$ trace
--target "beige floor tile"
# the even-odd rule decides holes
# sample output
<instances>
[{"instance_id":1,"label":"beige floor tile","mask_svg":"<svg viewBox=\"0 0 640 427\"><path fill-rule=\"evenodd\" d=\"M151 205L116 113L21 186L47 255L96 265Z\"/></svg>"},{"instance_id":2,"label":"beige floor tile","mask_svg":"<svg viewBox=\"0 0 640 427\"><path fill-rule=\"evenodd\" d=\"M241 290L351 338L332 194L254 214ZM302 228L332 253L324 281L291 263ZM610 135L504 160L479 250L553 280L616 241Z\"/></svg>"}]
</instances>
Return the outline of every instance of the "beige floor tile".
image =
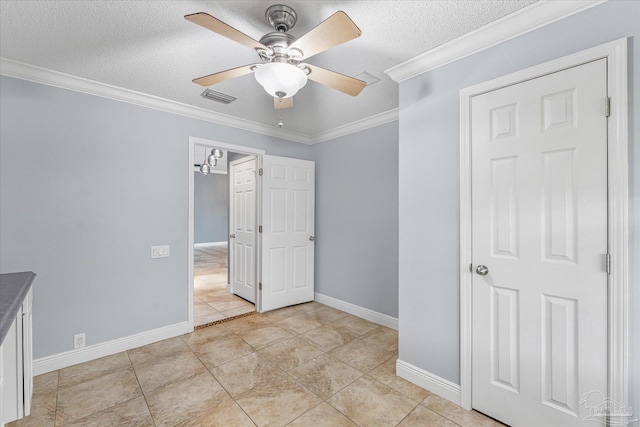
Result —
<instances>
[{"instance_id":1,"label":"beige floor tile","mask_svg":"<svg viewBox=\"0 0 640 427\"><path fill-rule=\"evenodd\" d=\"M291 338L272 345L260 350L260 353L264 355L283 370L287 371L313 359L322 354L322 351L303 341L297 338Z\"/></svg>"},{"instance_id":2,"label":"beige floor tile","mask_svg":"<svg viewBox=\"0 0 640 427\"><path fill-rule=\"evenodd\" d=\"M331 406L324 402L323 402L306 413L291 423L286 426L289 427L356 427L358 426L341 413Z\"/></svg>"},{"instance_id":3,"label":"beige floor tile","mask_svg":"<svg viewBox=\"0 0 640 427\"><path fill-rule=\"evenodd\" d=\"M362 377L326 401L360 426L375 426L380 427L395 426L418 405L406 397L386 386L368 377Z\"/></svg>"},{"instance_id":4,"label":"beige floor tile","mask_svg":"<svg viewBox=\"0 0 640 427\"><path fill-rule=\"evenodd\" d=\"M157 389L146 395L146 400L157 427L171 426L199 416L208 410L230 399L228 394L209 372L204 372L193 377Z\"/></svg>"},{"instance_id":5,"label":"beige floor tile","mask_svg":"<svg viewBox=\"0 0 640 427\"><path fill-rule=\"evenodd\" d=\"M304 333L322 326L320 323L313 320L303 315L296 316L281 320L275 323L278 326L290 332L295 335L298 335Z\"/></svg>"},{"instance_id":6,"label":"beige floor tile","mask_svg":"<svg viewBox=\"0 0 640 427\"><path fill-rule=\"evenodd\" d=\"M57 390L59 378L59 371L52 372L36 376L33 379L33 394L49 393Z\"/></svg>"},{"instance_id":7,"label":"beige floor tile","mask_svg":"<svg viewBox=\"0 0 640 427\"><path fill-rule=\"evenodd\" d=\"M344 317L331 323L334 327L342 329L357 336L361 336L379 327L378 325L374 323L352 315L348 315Z\"/></svg>"},{"instance_id":8,"label":"beige floor tile","mask_svg":"<svg viewBox=\"0 0 640 427\"><path fill-rule=\"evenodd\" d=\"M423 427L427 426L440 427L458 427L458 425L421 405L418 405L397 427Z\"/></svg>"},{"instance_id":9,"label":"beige floor tile","mask_svg":"<svg viewBox=\"0 0 640 427\"><path fill-rule=\"evenodd\" d=\"M464 427L493 427L504 426L500 423L473 410L467 410L445 399L433 394L431 394L421 403L432 411L437 413L447 418L457 424Z\"/></svg>"},{"instance_id":10,"label":"beige floor tile","mask_svg":"<svg viewBox=\"0 0 640 427\"><path fill-rule=\"evenodd\" d=\"M328 353L333 357L346 363L364 373L366 373L378 366L394 355L394 352L383 349L374 345L369 342L357 339L335 349Z\"/></svg>"},{"instance_id":11,"label":"beige floor tile","mask_svg":"<svg viewBox=\"0 0 640 427\"><path fill-rule=\"evenodd\" d=\"M57 390L54 389L44 393L34 394L32 401L30 415L14 422L7 424L6 427L52 427L55 425L56 407Z\"/></svg>"},{"instance_id":12,"label":"beige floor tile","mask_svg":"<svg viewBox=\"0 0 640 427\"><path fill-rule=\"evenodd\" d=\"M262 327L267 326L272 324L272 321L259 314L254 315L232 320L224 324L226 328L237 334L244 332L250 331Z\"/></svg>"},{"instance_id":13,"label":"beige floor tile","mask_svg":"<svg viewBox=\"0 0 640 427\"><path fill-rule=\"evenodd\" d=\"M212 301L207 303L215 309L221 312L229 310L244 307L251 306L253 305L246 301L236 297L238 299L231 301Z\"/></svg>"},{"instance_id":14,"label":"beige floor tile","mask_svg":"<svg viewBox=\"0 0 640 427\"><path fill-rule=\"evenodd\" d=\"M307 311L302 310L299 306L290 306L292 307L287 307L267 312L262 315L268 319L272 322L276 322L284 319L302 314L303 314Z\"/></svg>"},{"instance_id":15,"label":"beige floor tile","mask_svg":"<svg viewBox=\"0 0 640 427\"><path fill-rule=\"evenodd\" d=\"M211 371L220 384L224 387L231 396L236 396L256 386L273 380L285 374L284 372L266 358L258 353L252 353L242 357L213 368Z\"/></svg>"},{"instance_id":16,"label":"beige floor tile","mask_svg":"<svg viewBox=\"0 0 640 427\"><path fill-rule=\"evenodd\" d=\"M252 330L239 333L238 336L240 337L250 345L257 349L261 349L294 336L293 334L277 326L269 325Z\"/></svg>"},{"instance_id":17,"label":"beige floor tile","mask_svg":"<svg viewBox=\"0 0 640 427\"><path fill-rule=\"evenodd\" d=\"M312 345L322 351L327 352L332 350L351 341L355 338L355 335L336 328L331 325L324 325L324 326L317 328L298 336L302 340Z\"/></svg>"},{"instance_id":18,"label":"beige floor tile","mask_svg":"<svg viewBox=\"0 0 640 427\"><path fill-rule=\"evenodd\" d=\"M58 391L56 419L56 426L80 419L115 405L142 395L133 368L129 368L106 374L96 378L66 387L60 387Z\"/></svg>"},{"instance_id":19,"label":"beige floor tile","mask_svg":"<svg viewBox=\"0 0 640 427\"><path fill-rule=\"evenodd\" d=\"M300 384L322 399L326 399L362 376L362 373L346 364L326 355L322 355L317 358L310 361L293 369L289 372Z\"/></svg>"},{"instance_id":20,"label":"beige floor tile","mask_svg":"<svg viewBox=\"0 0 640 427\"><path fill-rule=\"evenodd\" d=\"M167 357L152 363L145 363L134 368L143 393L146 394L158 388L180 380L194 376L206 370L204 364L190 351L182 352L172 357Z\"/></svg>"},{"instance_id":21,"label":"beige floor tile","mask_svg":"<svg viewBox=\"0 0 640 427\"><path fill-rule=\"evenodd\" d=\"M147 406L144 397L139 397L106 409L75 422L65 425L65 427L78 427L82 426L101 427L111 427L115 426L122 427L153 427L154 423Z\"/></svg>"},{"instance_id":22,"label":"beige floor tile","mask_svg":"<svg viewBox=\"0 0 640 427\"><path fill-rule=\"evenodd\" d=\"M201 329L194 330L192 333L186 334L181 336L182 340L194 351L205 344L233 335L233 333L223 324L209 326Z\"/></svg>"},{"instance_id":23,"label":"beige floor tile","mask_svg":"<svg viewBox=\"0 0 640 427\"><path fill-rule=\"evenodd\" d=\"M255 306L252 304L249 304L236 308L224 311L222 311L222 314L228 318L229 318L241 315L252 312L255 312Z\"/></svg>"},{"instance_id":24,"label":"beige floor tile","mask_svg":"<svg viewBox=\"0 0 640 427\"><path fill-rule=\"evenodd\" d=\"M306 317L322 324L327 324L336 321L349 315L347 313L327 306L323 306L316 310L304 313Z\"/></svg>"},{"instance_id":25,"label":"beige floor tile","mask_svg":"<svg viewBox=\"0 0 640 427\"><path fill-rule=\"evenodd\" d=\"M395 354L385 362L374 369L368 375L380 382L399 392L417 402L422 402L430 393L430 392L396 375L396 363L397 357Z\"/></svg>"},{"instance_id":26,"label":"beige floor tile","mask_svg":"<svg viewBox=\"0 0 640 427\"><path fill-rule=\"evenodd\" d=\"M188 352L190 351L188 347L180 337L176 337L127 351L133 367L147 363L156 363L168 357L172 357L184 352Z\"/></svg>"},{"instance_id":27,"label":"beige floor tile","mask_svg":"<svg viewBox=\"0 0 640 427\"><path fill-rule=\"evenodd\" d=\"M297 306L301 313L302 312L309 312L317 310L321 308L326 307L324 304L319 303L315 301L299 304Z\"/></svg>"},{"instance_id":28,"label":"beige floor tile","mask_svg":"<svg viewBox=\"0 0 640 427\"><path fill-rule=\"evenodd\" d=\"M318 404L320 400L312 394L304 389L287 376L283 376L276 380L256 387L236 397L236 401L252 420L259 426L284 426Z\"/></svg>"},{"instance_id":29,"label":"beige floor tile","mask_svg":"<svg viewBox=\"0 0 640 427\"><path fill-rule=\"evenodd\" d=\"M175 427L255 427L255 425L242 409L238 405L235 401L229 399L209 410L197 417L180 423Z\"/></svg>"},{"instance_id":30,"label":"beige floor tile","mask_svg":"<svg viewBox=\"0 0 640 427\"><path fill-rule=\"evenodd\" d=\"M68 386L76 384L99 377L105 374L132 367L126 352L122 352L116 354L104 357L87 362L65 368L59 371L59 386Z\"/></svg>"},{"instance_id":31,"label":"beige floor tile","mask_svg":"<svg viewBox=\"0 0 640 427\"><path fill-rule=\"evenodd\" d=\"M226 318L223 314L212 308L208 307L204 309L199 309L197 314L194 310L194 326L204 325L204 324L221 320Z\"/></svg>"},{"instance_id":32,"label":"beige floor tile","mask_svg":"<svg viewBox=\"0 0 640 427\"><path fill-rule=\"evenodd\" d=\"M380 326L363 336L362 335L362 339L371 343L377 346L390 351L397 352L398 350L398 332L392 329Z\"/></svg>"},{"instance_id":33,"label":"beige floor tile","mask_svg":"<svg viewBox=\"0 0 640 427\"><path fill-rule=\"evenodd\" d=\"M194 352L208 368L214 367L238 358L255 351L255 349L238 337L234 335L232 336L204 344Z\"/></svg>"}]
</instances>

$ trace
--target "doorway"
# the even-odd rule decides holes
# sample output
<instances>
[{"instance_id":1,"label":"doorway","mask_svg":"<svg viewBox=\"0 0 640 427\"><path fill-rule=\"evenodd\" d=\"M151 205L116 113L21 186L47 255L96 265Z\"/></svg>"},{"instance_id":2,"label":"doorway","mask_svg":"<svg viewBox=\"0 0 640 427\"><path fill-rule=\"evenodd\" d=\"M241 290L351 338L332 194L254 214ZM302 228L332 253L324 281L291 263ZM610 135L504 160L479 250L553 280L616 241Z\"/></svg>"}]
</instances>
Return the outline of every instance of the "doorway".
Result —
<instances>
[{"instance_id":1,"label":"doorway","mask_svg":"<svg viewBox=\"0 0 640 427\"><path fill-rule=\"evenodd\" d=\"M626 406L626 307L627 219L618 213L627 203L626 77L626 40L621 40L465 89L461 91L461 405L468 409L474 408L514 425L580 425L592 419L592 411L605 401Z\"/></svg>"},{"instance_id":2,"label":"doorway","mask_svg":"<svg viewBox=\"0 0 640 427\"><path fill-rule=\"evenodd\" d=\"M234 293L230 270L230 253L233 249L230 245L235 241L231 238L230 227L234 225L230 215L233 213L233 184L231 163L241 158L251 158L256 166L261 160L259 150L211 141L192 138L190 142L190 218L190 250L188 255L189 261L189 315L190 329L203 327L237 317L250 314L256 311L254 300L241 298ZM246 265L254 271L257 270L257 258L248 256ZM203 163L216 163L205 170L200 169ZM217 159L208 159L215 149L220 150L216 153ZM252 219L255 228L257 224L257 213ZM258 208L254 202L253 208Z\"/></svg>"}]
</instances>

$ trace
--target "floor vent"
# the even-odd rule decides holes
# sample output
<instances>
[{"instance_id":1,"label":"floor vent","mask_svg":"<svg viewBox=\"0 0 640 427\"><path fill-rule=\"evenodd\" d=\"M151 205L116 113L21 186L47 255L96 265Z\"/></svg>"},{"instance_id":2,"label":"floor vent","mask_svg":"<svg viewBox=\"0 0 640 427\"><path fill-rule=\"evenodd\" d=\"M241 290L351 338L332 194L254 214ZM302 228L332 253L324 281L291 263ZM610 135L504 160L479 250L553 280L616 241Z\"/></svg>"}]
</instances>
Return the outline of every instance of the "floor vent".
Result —
<instances>
[{"instance_id":1,"label":"floor vent","mask_svg":"<svg viewBox=\"0 0 640 427\"><path fill-rule=\"evenodd\" d=\"M229 104L238 98L219 92L210 89L206 89L205 91L200 94L204 98L225 104Z\"/></svg>"}]
</instances>

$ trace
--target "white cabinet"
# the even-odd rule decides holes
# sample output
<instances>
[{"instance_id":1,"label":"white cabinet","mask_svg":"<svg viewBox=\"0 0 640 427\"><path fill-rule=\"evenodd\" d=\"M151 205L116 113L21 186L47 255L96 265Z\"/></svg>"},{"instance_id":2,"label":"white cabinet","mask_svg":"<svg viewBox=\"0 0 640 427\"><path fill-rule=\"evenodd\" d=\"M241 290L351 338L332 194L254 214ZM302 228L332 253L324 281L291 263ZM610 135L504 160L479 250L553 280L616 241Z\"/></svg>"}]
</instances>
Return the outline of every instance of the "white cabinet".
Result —
<instances>
[{"instance_id":1,"label":"white cabinet","mask_svg":"<svg viewBox=\"0 0 640 427\"><path fill-rule=\"evenodd\" d=\"M0 404L0 413L2 422L7 423L24 417L30 414L31 399L33 387L32 364L32 290L29 290L0 348L1 371Z\"/></svg>"}]
</instances>

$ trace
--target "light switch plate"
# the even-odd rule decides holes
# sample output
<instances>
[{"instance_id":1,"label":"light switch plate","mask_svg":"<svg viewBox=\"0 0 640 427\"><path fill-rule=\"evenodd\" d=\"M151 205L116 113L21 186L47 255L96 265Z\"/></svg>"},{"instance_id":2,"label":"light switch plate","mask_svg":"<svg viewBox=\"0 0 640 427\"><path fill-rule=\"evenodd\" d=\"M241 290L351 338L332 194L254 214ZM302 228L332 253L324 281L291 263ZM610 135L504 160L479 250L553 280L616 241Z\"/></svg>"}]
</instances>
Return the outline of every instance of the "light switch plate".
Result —
<instances>
[{"instance_id":1,"label":"light switch plate","mask_svg":"<svg viewBox=\"0 0 640 427\"><path fill-rule=\"evenodd\" d=\"M170 255L170 246L168 245L165 245L161 246L151 246L151 258L158 258L169 257Z\"/></svg>"}]
</instances>

